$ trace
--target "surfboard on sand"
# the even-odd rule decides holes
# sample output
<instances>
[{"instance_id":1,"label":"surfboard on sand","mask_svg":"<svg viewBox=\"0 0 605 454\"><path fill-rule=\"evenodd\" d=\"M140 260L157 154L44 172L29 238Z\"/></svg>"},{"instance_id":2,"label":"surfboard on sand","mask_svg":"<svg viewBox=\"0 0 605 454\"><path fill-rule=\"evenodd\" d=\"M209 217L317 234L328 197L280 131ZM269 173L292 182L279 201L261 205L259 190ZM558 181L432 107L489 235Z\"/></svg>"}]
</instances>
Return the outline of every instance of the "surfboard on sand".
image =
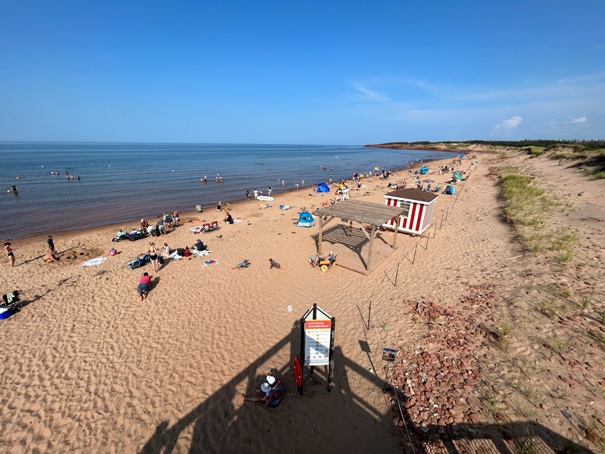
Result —
<instances>
[{"instance_id":1,"label":"surfboard on sand","mask_svg":"<svg viewBox=\"0 0 605 454\"><path fill-rule=\"evenodd\" d=\"M258 195L257 200L264 201L273 201L274 199L273 197L265 196L259 196Z\"/></svg>"}]
</instances>

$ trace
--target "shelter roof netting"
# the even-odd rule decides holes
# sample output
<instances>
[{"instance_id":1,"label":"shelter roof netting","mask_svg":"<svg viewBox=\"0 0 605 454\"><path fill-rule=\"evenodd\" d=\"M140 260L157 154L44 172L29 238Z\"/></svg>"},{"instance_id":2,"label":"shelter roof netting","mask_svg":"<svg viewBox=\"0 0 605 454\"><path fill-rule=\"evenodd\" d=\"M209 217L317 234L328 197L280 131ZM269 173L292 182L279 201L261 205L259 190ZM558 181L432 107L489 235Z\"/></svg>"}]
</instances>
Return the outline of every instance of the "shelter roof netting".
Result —
<instances>
[{"instance_id":1,"label":"shelter roof netting","mask_svg":"<svg viewBox=\"0 0 605 454\"><path fill-rule=\"evenodd\" d=\"M330 206L316 210L314 214L318 216L330 216L337 217L345 221L352 221L372 226L379 227L396 217L400 216L408 208L389 206L371 202L350 199L343 202L339 202Z\"/></svg>"}]
</instances>

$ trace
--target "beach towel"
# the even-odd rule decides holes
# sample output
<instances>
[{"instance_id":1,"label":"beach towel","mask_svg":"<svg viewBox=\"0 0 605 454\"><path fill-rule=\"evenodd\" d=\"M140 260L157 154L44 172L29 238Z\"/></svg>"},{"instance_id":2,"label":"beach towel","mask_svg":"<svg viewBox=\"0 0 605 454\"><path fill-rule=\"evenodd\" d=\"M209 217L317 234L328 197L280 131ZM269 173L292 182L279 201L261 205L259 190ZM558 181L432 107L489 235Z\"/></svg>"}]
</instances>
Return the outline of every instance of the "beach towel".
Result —
<instances>
[{"instance_id":1,"label":"beach towel","mask_svg":"<svg viewBox=\"0 0 605 454\"><path fill-rule=\"evenodd\" d=\"M211 265L219 263L217 262L219 261L214 259L204 260L203 265L204 267L207 266Z\"/></svg>"},{"instance_id":2,"label":"beach towel","mask_svg":"<svg viewBox=\"0 0 605 454\"><path fill-rule=\"evenodd\" d=\"M212 252L207 250L200 251L193 249L191 249L192 254L200 257L204 257L210 254Z\"/></svg>"},{"instance_id":3,"label":"beach towel","mask_svg":"<svg viewBox=\"0 0 605 454\"><path fill-rule=\"evenodd\" d=\"M90 266L96 266L102 264L106 259L107 261L107 257L99 257L88 260L81 265L89 267Z\"/></svg>"}]
</instances>

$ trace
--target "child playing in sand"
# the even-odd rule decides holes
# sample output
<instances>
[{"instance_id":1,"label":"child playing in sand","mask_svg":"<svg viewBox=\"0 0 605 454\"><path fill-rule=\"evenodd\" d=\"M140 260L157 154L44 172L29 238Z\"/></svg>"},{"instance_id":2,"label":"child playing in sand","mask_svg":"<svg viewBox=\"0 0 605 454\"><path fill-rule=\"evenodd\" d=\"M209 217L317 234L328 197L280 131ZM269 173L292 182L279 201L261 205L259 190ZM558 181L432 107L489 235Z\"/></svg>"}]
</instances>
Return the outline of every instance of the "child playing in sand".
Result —
<instances>
[{"instance_id":1,"label":"child playing in sand","mask_svg":"<svg viewBox=\"0 0 605 454\"><path fill-rule=\"evenodd\" d=\"M269 258L270 265L270 269L274 268L279 269L281 269L281 265L277 262L275 261L271 258Z\"/></svg>"}]
</instances>

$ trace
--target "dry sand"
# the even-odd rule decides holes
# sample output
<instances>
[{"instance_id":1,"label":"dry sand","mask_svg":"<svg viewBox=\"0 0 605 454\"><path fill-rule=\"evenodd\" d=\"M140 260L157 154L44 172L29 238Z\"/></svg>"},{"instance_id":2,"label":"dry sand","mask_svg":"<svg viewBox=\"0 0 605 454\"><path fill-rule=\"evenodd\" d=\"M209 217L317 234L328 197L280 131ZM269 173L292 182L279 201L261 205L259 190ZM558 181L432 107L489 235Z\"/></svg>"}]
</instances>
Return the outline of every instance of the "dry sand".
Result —
<instances>
[{"instance_id":1,"label":"dry sand","mask_svg":"<svg viewBox=\"0 0 605 454\"><path fill-rule=\"evenodd\" d=\"M395 251L390 248L391 233L380 234L375 246L371 273L365 275L337 266L324 273L309 265L307 257L315 251L317 228L296 228L297 210L318 208L327 198L307 188L277 197L268 208L256 201L237 203L230 210L240 222L197 236L188 230L200 220L222 220L224 212L182 213L183 225L163 237L151 239L159 246L166 240L172 248L190 246L201 236L219 263L204 267L200 257L170 261L156 273L150 265L131 271L125 263L146 250L149 240L111 242L120 225L52 235L62 261L44 264L45 237L13 241L17 266L12 269L3 257L1 293L21 289L25 307L1 323L2 371L0 449L6 453L35 452L434 452L454 447L461 452L516 452L529 427L537 444L552 453L555 443L588 443L584 429L593 414L597 429L604 430L605 398L604 347L605 330L596 315L603 307L604 187L602 181L588 181L580 172L547 159L528 159L523 155L475 153L463 162L471 177L457 186L460 196L439 196L431 229L422 238L400 234ZM544 256L524 252L510 226L503 222L493 166L517 164L573 207L552 219L553 227L578 231L574 258L566 267L556 268ZM300 347L299 318L315 303L336 318L333 390L328 394L323 369L310 376L307 368L303 397L287 396L276 410L241 401L270 371L283 378L290 393L296 389L290 366ZM388 379L400 387L402 421L391 392L384 393L386 371L380 354L383 346L400 349ZM385 180L368 178L360 191L352 191L352 198L384 203ZM325 243L324 249L333 249L343 265L362 268L362 259L346 245ZM553 282L558 290L568 289L561 300L568 308L550 318L542 305L553 298ZM153 287L146 301L139 302L135 287L143 270L153 275ZM506 353L497 348L494 334L504 321L512 325ZM467 355L465 368L439 366L438 354ZM99 266L84 267L82 262L101 255L109 258ZM407 171L400 171L390 181L413 181ZM244 258L251 261L249 269L233 270ZM281 263L282 270L269 269L269 257ZM449 177L432 172L428 176L442 183ZM107 257L112 246L121 253ZM294 208L278 210L281 203ZM367 257L367 243L360 254Z\"/></svg>"}]
</instances>

